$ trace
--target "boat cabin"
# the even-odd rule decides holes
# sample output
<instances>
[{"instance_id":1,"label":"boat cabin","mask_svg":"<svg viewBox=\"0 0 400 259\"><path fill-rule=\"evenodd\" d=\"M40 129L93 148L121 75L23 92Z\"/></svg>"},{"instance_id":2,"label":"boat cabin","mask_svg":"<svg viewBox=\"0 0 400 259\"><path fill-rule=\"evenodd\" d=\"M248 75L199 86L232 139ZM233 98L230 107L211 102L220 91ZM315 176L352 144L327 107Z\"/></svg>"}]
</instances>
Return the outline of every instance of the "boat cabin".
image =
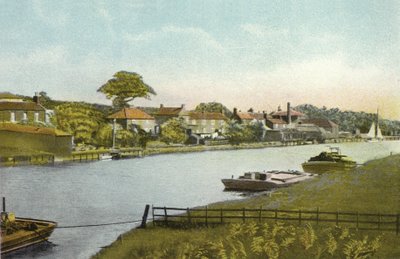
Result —
<instances>
[{"instance_id":1,"label":"boat cabin","mask_svg":"<svg viewBox=\"0 0 400 259\"><path fill-rule=\"evenodd\" d=\"M260 180L264 181L267 180L267 173L253 172L247 172L243 175L245 176L240 176L239 179L243 179L256 180Z\"/></svg>"}]
</instances>

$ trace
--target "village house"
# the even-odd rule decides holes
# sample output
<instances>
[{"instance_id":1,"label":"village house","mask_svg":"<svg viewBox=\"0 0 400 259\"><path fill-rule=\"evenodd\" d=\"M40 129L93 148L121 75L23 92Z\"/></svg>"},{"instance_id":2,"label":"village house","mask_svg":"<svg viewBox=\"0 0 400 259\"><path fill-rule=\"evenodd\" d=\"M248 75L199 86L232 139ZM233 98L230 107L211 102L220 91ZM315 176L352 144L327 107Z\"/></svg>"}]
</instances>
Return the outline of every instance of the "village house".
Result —
<instances>
[{"instance_id":1,"label":"village house","mask_svg":"<svg viewBox=\"0 0 400 259\"><path fill-rule=\"evenodd\" d=\"M33 102L28 101L24 101L21 97L8 93L0 93L0 122L10 122L14 123L21 122L47 123L49 123L49 117L46 112L47 110L40 104L39 100L39 96L36 94L33 98Z\"/></svg>"},{"instance_id":2,"label":"village house","mask_svg":"<svg viewBox=\"0 0 400 259\"><path fill-rule=\"evenodd\" d=\"M223 133L225 124L227 120L226 116L222 113L214 112L200 112L190 111L182 114L181 115L185 122L188 128L188 134L197 134L201 136L208 136L212 137L213 133Z\"/></svg>"},{"instance_id":3,"label":"village house","mask_svg":"<svg viewBox=\"0 0 400 259\"><path fill-rule=\"evenodd\" d=\"M326 139L338 138L339 136L339 126L333 122L327 119L303 119L298 123L301 124L312 124L324 130L324 134Z\"/></svg>"},{"instance_id":4,"label":"village house","mask_svg":"<svg viewBox=\"0 0 400 259\"><path fill-rule=\"evenodd\" d=\"M123 129L130 130L137 130L141 129L149 133L154 134L157 132L157 128L156 121L154 117L139 109L135 108L123 108L123 109L107 117L109 119L117 120L116 121Z\"/></svg>"},{"instance_id":5,"label":"village house","mask_svg":"<svg viewBox=\"0 0 400 259\"><path fill-rule=\"evenodd\" d=\"M157 125L161 125L171 118L177 118L181 116L185 111L185 105L183 104L179 107L166 107L162 104L160 104L160 108L159 108L157 113L154 114L154 116L156 120Z\"/></svg>"},{"instance_id":6,"label":"village house","mask_svg":"<svg viewBox=\"0 0 400 259\"><path fill-rule=\"evenodd\" d=\"M279 105L278 110L278 111L272 113L271 116L274 119L279 119L284 121L289 125L293 123L295 123L299 120L305 118L305 115L302 113L291 109L290 102L288 102L287 105L287 109L286 111L282 111Z\"/></svg>"}]
</instances>

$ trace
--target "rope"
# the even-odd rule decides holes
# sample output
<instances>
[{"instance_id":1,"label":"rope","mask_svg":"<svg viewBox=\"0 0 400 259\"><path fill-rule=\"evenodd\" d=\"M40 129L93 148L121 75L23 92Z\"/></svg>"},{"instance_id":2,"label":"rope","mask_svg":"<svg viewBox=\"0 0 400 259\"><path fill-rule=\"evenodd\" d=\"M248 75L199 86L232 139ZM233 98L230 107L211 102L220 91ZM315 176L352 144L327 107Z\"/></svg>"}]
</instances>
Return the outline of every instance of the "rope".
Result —
<instances>
[{"instance_id":1,"label":"rope","mask_svg":"<svg viewBox=\"0 0 400 259\"><path fill-rule=\"evenodd\" d=\"M93 227L103 226L112 225L119 225L123 224L138 223L142 221L143 220L135 220L133 221L116 222L110 223L90 224L84 225L64 226L57 226L56 228L62 229L71 228L76 228Z\"/></svg>"}]
</instances>

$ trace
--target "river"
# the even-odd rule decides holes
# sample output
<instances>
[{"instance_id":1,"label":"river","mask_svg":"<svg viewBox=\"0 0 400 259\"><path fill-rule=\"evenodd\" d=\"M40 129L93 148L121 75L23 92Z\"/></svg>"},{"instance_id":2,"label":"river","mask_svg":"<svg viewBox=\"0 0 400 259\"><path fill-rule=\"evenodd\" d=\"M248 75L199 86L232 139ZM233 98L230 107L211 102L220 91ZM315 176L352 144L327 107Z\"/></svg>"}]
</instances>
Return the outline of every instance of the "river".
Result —
<instances>
[{"instance_id":1,"label":"river","mask_svg":"<svg viewBox=\"0 0 400 259\"><path fill-rule=\"evenodd\" d=\"M326 149L326 145L309 145L245 150L213 151L198 153L174 154L151 156L138 159L69 164L56 166L33 166L9 168L0 168L0 195L6 198L8 211L13 211L17 216L51 220L58 222L58 226L68 226L137 220L141 219L145 205L191 207L203 205L213 202L244 198L240 193L224 192L220 179L234 175L236 177L245 171L256 170L287 169L301 169L302 162ZM111 243L121 234L135 226L133 224L84 228L56 229L50 239L53 245L47 244L36 246L11 254L6 258L87 258ZM334 144L341 148L342 153L348 155L360 163L394 153L400 153L400 141L395 141L370 143L350 143Z\"/></svg>"}]
</instances>

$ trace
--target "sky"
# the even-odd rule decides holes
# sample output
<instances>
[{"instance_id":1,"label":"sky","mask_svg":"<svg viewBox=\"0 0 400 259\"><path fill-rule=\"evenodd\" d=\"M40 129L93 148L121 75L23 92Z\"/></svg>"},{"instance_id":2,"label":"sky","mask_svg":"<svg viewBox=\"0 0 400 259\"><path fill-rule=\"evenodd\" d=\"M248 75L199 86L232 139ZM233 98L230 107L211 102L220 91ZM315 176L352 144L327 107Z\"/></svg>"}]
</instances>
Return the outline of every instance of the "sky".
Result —
<instances>
[{"instance_id":1,"label":"sky","mask_svg":"<svg viewBox=\"0 0 400 259\"><path fill-rule=\"evenodd\" d=\"M82 101L111 104L97 89L111 78L115 72L123 70L141 74L145 83L153 87L158 94L150 99L137 99L132 103L137 106L178 106L184 103L189 110L201 102L220 102L231 109L264 111L271 112L291 101L292 106L308 103L319 107L338 108L345 110L375 112L378 107L381 117L400 120L400 1L394 0L293 1L189 0L82 1L0 0L0 92L7 91L17 94L32 95L38 91L44 91L53 99Z\"/></svg>"}]
</instances>

